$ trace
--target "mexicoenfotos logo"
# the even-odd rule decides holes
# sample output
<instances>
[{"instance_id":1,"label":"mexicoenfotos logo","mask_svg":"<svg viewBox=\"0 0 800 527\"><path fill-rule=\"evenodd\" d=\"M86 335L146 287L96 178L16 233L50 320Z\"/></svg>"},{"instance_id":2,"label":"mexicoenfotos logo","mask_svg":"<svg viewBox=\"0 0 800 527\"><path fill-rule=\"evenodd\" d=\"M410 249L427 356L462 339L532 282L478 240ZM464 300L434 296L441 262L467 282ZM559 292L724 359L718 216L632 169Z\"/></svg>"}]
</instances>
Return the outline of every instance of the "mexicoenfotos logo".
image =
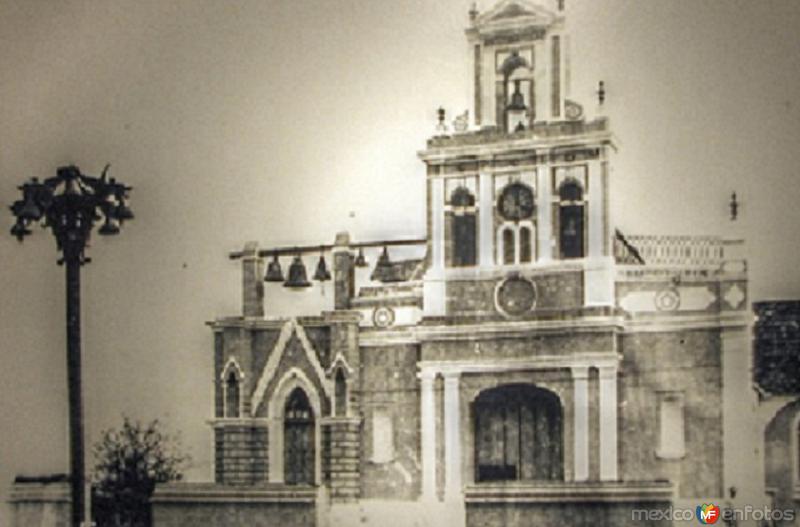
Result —
<instances>
[{"instance_id":1,"label":"mexicoenfotos logo","mask_svg":"<svg viewBox=\"0 0 800 527\"><path fill-rule=\"evenodd\" d=\"M720 508L713 504L705 504L697 506L696 510L696 514L698 521L702 524L715 524L720 517Z\"/></svg>"}]
</instances>

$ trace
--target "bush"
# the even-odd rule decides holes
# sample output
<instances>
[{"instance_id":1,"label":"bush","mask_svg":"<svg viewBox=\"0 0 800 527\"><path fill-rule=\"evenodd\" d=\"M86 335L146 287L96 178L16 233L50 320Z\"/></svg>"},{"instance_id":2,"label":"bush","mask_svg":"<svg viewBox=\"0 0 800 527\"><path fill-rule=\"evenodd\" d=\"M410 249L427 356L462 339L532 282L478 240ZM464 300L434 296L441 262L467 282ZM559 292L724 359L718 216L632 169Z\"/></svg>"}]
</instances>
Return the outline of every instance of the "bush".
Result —
<instances>
[{"instance_id":1,"label":"bush","mask_svg":"<svg viewBox=\"0 0 800 527\"><path fill-rule=\"evenodd\" d=\"M150 499L157 484L182 479L182 469L188 462L188 456L181 454L178 439L163 432L159 421L155 420L146 425L125 417L121 429L104 431L100 440L93 448L96 463L93 474L93 484L92 515L98 527L150 527L152 523Z\"/></svg>"}]
</instances>

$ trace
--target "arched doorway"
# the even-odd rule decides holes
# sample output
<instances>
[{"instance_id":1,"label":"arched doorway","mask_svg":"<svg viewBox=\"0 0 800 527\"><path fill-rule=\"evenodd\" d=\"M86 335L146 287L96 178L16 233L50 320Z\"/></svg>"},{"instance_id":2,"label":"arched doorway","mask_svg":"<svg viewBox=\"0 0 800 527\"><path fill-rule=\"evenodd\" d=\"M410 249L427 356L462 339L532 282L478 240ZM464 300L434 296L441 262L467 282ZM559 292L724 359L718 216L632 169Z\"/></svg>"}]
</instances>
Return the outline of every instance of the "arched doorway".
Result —
<instances>
[{"instance_id":1,"label":"arched doorway","mask_svg":"<svg viewBox=\"0 0 800 527\"><path fill-rule=\"evenodd\" d=\"M315 466L315 431L314 414L306 394L299 386L293 390L287 400L284 412L284 482L289 485L306 484L310 485L314 483Z\"/></svg>"},{"instance_id":2,"label":"arched doorway","mask_svg":"<svg viewBox=\"0 0 800 527\"><path fill-rule=\"evenodd\" d=\"M473 403L475 439L475 482L510 481L563 480L563 415L559 397L548 390L525 384L512 384L498 387L482 392Z\"/></svg>"}]
</instances>

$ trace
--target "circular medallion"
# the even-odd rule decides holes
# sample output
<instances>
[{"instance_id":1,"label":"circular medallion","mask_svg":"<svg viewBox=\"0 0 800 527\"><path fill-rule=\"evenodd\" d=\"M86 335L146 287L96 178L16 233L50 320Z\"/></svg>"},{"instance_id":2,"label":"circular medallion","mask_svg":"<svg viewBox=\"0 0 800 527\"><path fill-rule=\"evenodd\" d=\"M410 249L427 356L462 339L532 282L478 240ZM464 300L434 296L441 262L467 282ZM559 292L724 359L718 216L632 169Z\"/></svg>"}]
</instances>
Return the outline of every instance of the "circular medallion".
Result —
<instances>
[{"instance_id":1,"label":"circular medallion","mask_svg":"<svg viewBox=\"0 0 800 527\"><path fill-rule=\"evenodd\" d=\"M535 209L534 197L533 190L528 186L522 183L517 182L508 185L503 190L500 196L498 204L498 209L503 218L510 221L517 221L527 219L533 216Z\"/></svg>"},{"instance_id":2,"label":"circular medallion","mask_svg":"<svg viewBox=\"0 0 800 527\"><path fill-rule=\"evenodd\" d=\"M502 313L509 316L519 316L528 312L535 306L536 300L536 289L534 283L526 279L519 276L512 276L497 284L495 297L497 309Z\"/></svg>"},{"instance_id":3,"label":"circular medallion","mask_svg":"<svg viewBox=\"0 0 800 527\"><path fill-rule=\"evenodd\" d=\"M382 306L375 309L373 313L373 322L375 326L383 328L391 326L395 320L395 314L393 310L389 307Z\"/></svg>"},{"instance_id":4,"label":"circular medallion","mask_svg":"<svg viewBox=\"0 0 800 527\"><path fill-rule=\"evenodd\" d=\"M656 294L654 302L657 310L662 311L676 311L680 305L680 296L676 289L666 289L661 291Z\"/></svg>"}]
</instances>

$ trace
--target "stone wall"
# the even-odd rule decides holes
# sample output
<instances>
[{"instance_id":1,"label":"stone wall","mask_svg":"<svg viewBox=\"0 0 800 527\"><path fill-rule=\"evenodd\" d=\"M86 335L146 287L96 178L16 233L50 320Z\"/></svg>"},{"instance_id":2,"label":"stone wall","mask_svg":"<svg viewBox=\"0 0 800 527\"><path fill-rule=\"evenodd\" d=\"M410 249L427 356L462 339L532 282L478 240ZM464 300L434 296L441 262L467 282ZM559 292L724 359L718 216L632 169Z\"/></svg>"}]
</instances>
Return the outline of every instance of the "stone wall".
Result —
<instances>
[{"instance_id":1,"label":"stone wall","mask_svg":"<svg viewBox=\"0 0 800 527\"><path fill-rule=\"evenodd\" d=\"M214 431L215 451L215 481L220 484L233 485L255 485L266 482L268 478L268 429L264 427L258 427L231 423L217 426Z\"/></svg>"},{"instance_id":2,"label":"stone wall","mask_svg":"<svg viewBox=\"0 0 800 527\"><path fill-rule=\"evenodd\" d=\"M622 479L632 481L652 479L661 479L675 482L679 497L708 496L722 496L722 463L723 459L721 342L718 330L683 330L685 331L636 333L623 336L621 348L623 356L619 387L619 466ZM663 459L658 457L659 431L658 401L660 392L678 392L682 393L685 436L685 455L676 459Z\"/></svg>"},{"instance_id":3,"label":"stone wall","mask_svg":"<svg viewBox=\"0 0 800 527\"><path fill-rule=\"evenodd\" d=\"M498 360L531 358L538 355L555 356L568 356L576 353L610 351L615 349L615 335L612 327L605 330L579 333L573 330L561 333L520 335L513 337L496 337L489 339L469 339L467 335L461 341L441 341L427 342L422 345L422 360L427 361L462 360Z\"/></svg>"},{"instance_id":4,"label":"stone wall","mask_svg":"<svg viewBox=\"0 0 800 527\"><path fill-rule=\"evenodd\" d=\"M332 502L349 502L357 500L361 494L360 471L361 424L360 419L337 418L323 423L323 478L330 490L330 497Z\"/></svg>"},{"instance_id":5,"label":"stone wall","mask_svg":"<svg viewBox=\"0 0 800 527\"><path fill-rule=\"evenodd\" d=\"M507 527L525 527L533 525L554 526L591 526L595 527L654 526L672 526L672 521L665 518L654 519L661 512L666 512L672 503L671 486L665 483L652 482L632 484L616 483L604 484L591 483L585 484L552 484L533 487L524 485L498 485L467 488L466 527L482 527L488 525L501 525ZM637 511L648 510L652 515L645 516Z\"/></svg>"},{"instance_id":6,"label":"stone wall","mask_svg":"<svg viewBox=\"0 0 800 527\"><path fill-rule=\"evenodd\" d=\"M420 492L419 439L420 418L419 413L420 405L417 373L418 347L411 345L361 348L362 378L361 400L364 423L361 436L361 450L363 454L361 466L361 496L366 499L416 499ZM375 457L374 446L375 420L376 416L389 421L391 428L391 458Z\"/></svg>"},{"instance_id":7,"label":"stone wall","mask_svg":"<svg viewBox=\"0 0 800 527\"><path fill-rule=\"evenodd\" d=\"M317 490L312 488L294 488L282 486L267 486L257 489L245 487L231 487L192 483L162 485L157 488L152 500L154 523L155 527L311 527L317 526Z\"/></svg>"},{"instance_id":8,"label":"stone wall","mask_svg":"<svg viewBox=\"0 0 800 527\"><path fill-rule=\"evenodd\" d=\"M757 320L754 329L754 380L764 392L774 395L800 396L800 301L784 301L780 302L760 302L753 305Z\"/></svg>"},{"instance_id":9,"label":"stone wall","mask_svg":"<svg viewBox=\"0 0 800 527\"><path fill-rule=\"evenodd\" d=\"M795 482L799 480L797 473L798 457L791 452L792 448L797 448L796 438L798 433L798 417L800 413L800 401L796 400L780 409L766 427L764 431L764 455L766 483L766 488L771 492L773 499L772 508L783 510L789 509L794 510L795 518L800 518L800 505L795 497ZM796 525L793 521L776 522L777 527Z\"/></svg>"},{"instance_id":10,"label":"stone wall","mask_svg":"<svg viewBox=\"0 0 800 527\"><path fill-rule=\"evenodd\" d=\"M537 297L535 306L530 315L534 316L542 311L579 309L583 306L583 271L575 271L544 274L521 272L522 276L529 279L535 284ZM491 319L505 319L495 308L495 288L504 278L479 280L448 280L446 287L446 295L447 315L457 317L485 317Z\"/></svg>"},{"instance_id":11,"label":"stone wall","mask_svg":"<svg viewBox=\"0 0 800 527\"><path fill-rule=\"evenodd\" d=\"M9 501L11 506L11 520L10 527L69 527L71 508L69 483L65 481L37 482L15 482L11 490L11 496Z\"/></svg>"}]
</instances>

